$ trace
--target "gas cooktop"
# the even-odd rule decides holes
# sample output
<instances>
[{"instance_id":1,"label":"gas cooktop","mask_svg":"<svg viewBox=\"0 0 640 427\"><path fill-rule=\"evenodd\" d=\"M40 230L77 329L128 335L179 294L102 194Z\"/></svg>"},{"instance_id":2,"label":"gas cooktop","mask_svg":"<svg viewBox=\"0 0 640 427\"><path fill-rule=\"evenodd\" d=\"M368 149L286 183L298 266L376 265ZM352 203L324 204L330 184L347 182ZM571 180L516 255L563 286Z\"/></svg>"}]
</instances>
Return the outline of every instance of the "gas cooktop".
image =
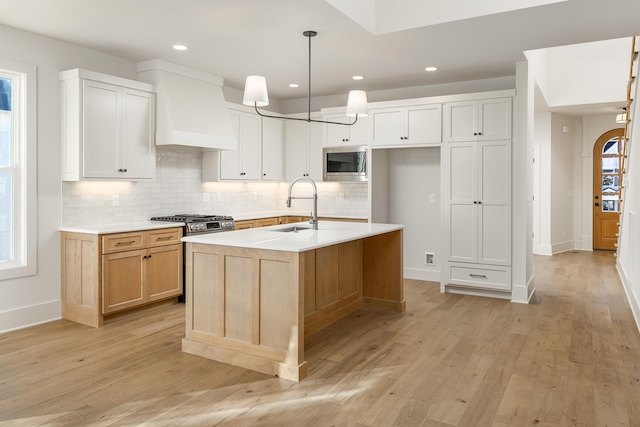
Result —
<instances>
[{"instance_id":1,"label":"gas cooktop","mask_svg":"<svg viewBox=\"0 0 640 427\"><path fill-rule=\"evenodd\" d=\"M233 230L235 226L235 223L232 216L212 215L186 214L179 214L171 216L151 217L152 221L182 222L186 224L186 235L201 233L207 233Z\"/></svg>"}]
</instances>

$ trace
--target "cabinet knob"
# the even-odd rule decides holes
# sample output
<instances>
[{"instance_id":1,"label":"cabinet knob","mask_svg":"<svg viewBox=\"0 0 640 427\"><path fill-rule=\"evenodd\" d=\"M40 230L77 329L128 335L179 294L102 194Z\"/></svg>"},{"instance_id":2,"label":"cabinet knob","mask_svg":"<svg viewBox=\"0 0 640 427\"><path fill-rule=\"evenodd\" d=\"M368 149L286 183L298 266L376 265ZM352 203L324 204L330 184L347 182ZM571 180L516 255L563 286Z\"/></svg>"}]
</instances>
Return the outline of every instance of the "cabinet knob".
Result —
<instances>
[{"instance_id":1,"label":"cabinet knob","mask_svg":"<svg viewBox=\"0 0 640 427\"><path fill-rule=\"evenodd\" d=\"M476 136L479 134L476 132L474 132L473 135Z\"/></svg>"},{"instance_id":2,"label":"cabinet knob","mask_svg":"<svg viewBox=\"0 0 640 427\"><path fill-rule=\"evenodd\" d=\"M123 169L122 168L118 169L118 172L127 172L127 169Z\"/></svg>"},{"instance_id":3,"label":"cabinet knob","mask_svg":"<svg viewBox=\"0 0 640 427\"><path fill-rule=\"evenodd\" d=\"M263 176L266 176L266 173L263 173Z\"/></svg>"}]
</instances>

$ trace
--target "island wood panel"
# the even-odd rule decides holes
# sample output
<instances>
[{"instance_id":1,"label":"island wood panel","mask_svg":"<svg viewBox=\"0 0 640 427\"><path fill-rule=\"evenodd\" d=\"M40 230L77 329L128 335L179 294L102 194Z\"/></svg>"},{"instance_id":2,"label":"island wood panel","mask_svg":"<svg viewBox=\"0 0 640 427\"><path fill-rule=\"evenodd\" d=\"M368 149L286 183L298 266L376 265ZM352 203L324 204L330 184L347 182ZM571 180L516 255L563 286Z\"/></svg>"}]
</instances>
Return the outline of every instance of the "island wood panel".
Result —
<instances>
[{"instance_id":1,"label":"island wood panel","mask_svg":"<svg viewBox=\"0 0 640 427\"><path fill-rule=\"evenodd\" d=\"M227 255L225 258L225 267L224 265L225 277L224 282L215 286L224 286L225 316L225 325L224 336L246 342L252 342L252 334L253 330L252 319L253 308L252 287L254 282L252 277L253 269L253 260L248 257L242 257Z\"/></svg>"},{"instance_id":2,"label":"island wood panel","mask_svg":"<svg viewBox=\"0 0 640 427\"><path fill-rule=\"evenodd\" d=\"M99 278L101 274L101 264L95 262L100 252L100 241L98 235L80 233L62 232L61 237L61 282L62 318L95 327L102 327L103 320L100 311L95 309L101 305L101 293L99 289Z\"/></svg>"},{"instance_id":3,"label":"island wood panel","mask_svg":"<svg viewBox=\"0 0 640 427\"><path fill-rule=\"evenodd\" d=\"M186 332L182 347L185 352L297 381L306 375L306 363L303 359L304 325L302 289L304 272L299 266L300 253L262 250L213 245L187 244L187 285ZM223 315L206 314L204 322L201 315L215 310ZM211 304L211 298L216 298L224 303Z\"/></svg>"},{"instance_id":4,"label":"island wood panel","mask_svg":"<svg viewBox=\"0 0 640 427\"><path fill-rule=\"evenodd\" d=\"M385 307L397 311L404 312L407 306L404 299L402 283L403 279L403 272L402 231L396 231L367 238L363 241L364 262L363 267L363 293L365 304Z\"/></svg>"}]
</instances>

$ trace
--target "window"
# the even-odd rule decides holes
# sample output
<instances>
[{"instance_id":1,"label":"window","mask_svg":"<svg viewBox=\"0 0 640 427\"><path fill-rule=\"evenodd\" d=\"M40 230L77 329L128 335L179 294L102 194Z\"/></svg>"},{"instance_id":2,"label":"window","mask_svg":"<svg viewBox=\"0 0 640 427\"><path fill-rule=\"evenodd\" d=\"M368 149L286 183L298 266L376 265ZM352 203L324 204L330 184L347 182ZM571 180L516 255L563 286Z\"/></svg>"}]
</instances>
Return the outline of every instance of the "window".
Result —
<instances>
[{"instance_id":1,"label":"window","mask_svg":"<svg viewBox=\"0 0 640 427\"><path fill-rule=\"evenodd\" d=\"M0 60L0 280L35 274L36 270L36 190L35 184L36 150L35 122L36 100L36 77L35 67Z\"/></svg>"}]
</instances>

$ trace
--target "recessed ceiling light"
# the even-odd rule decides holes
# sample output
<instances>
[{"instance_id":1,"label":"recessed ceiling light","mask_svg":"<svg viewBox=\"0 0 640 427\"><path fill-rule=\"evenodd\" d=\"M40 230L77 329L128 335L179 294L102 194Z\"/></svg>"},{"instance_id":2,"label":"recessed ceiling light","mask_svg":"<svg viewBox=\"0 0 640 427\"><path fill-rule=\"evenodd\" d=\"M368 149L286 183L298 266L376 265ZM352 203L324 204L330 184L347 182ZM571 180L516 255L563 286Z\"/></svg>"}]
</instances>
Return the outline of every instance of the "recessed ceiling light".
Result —
<instances>
[{"instance_id":1,"label":"recessed ceiling light","mask_svg":"<svg viewBox=\"0 0 640 427\"><path fill-rule=\"evenodd\" d=\"M187 46L183 45L175 44L177 45L173 45L173 49L176 50L181 51L185 51L189 48Z\"/></svg>"},{"instance_id":2,"label":"recessed ceiling light","mask_svg":"<svg viewBox=\"0 0 640 427\"><path fill-rule=\"evenodd\" d=\"M352 79L355 80L363 80L364 78L363 76L357 75L355 76L353 76Z\"/></svg>"},{"instance_id":3,"label":"recessed ceiling light","mask_svg":"<svg viewBox=\"0 0 640 427\"><path fill-rule=\"evenodd\" d=\"M438 70L438 67L432 66L430 66L425 68L425 71L432 72Z\"/></svg>"},{"instance_id":4,"label":"recessed ceiling light","mask_svg":"<svg viewBox=\"0 0 640 427\"><path fill-rule=\"evenodd\" d=\"M299 84L291 83L293 84L289 84L289 87L292 88L298 88L299 86Z\"/></svg>"}]
</instances>

